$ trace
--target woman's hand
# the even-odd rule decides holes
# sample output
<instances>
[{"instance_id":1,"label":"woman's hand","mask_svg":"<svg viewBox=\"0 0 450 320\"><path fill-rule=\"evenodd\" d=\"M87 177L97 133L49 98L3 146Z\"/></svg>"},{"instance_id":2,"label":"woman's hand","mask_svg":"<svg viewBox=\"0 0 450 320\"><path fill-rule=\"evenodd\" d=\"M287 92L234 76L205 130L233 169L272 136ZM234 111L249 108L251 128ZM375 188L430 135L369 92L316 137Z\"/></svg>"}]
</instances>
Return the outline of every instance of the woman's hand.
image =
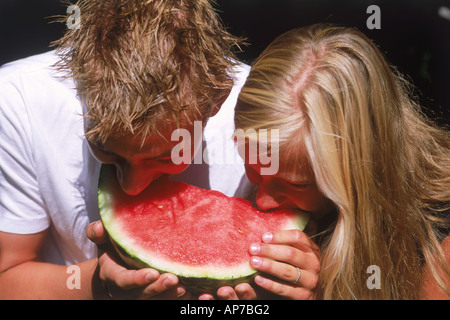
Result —
<instances>
[{"instance_id":1,"label":"woman's hand","mask_svg":"<svg viewBox=\"0 0 450 320\"><path fill-rule=\"evenodd\" d=\"M100 254L98 259L97 274L98 279L92 279L99 283L95 291L104 293L103 298L120 299L167 299L188 298L185 288L178 284L178 279L175 275L168 273L160 275L158 271L150 268L146 268L137 270L131 270L126 268L120 264L113 250L108 250ZM90 223L86 230L87 237L92 241L101 247L108 243L106 232L101 221Z\"/></svg>"},{"instance_id":2,"label":"woman's hand","mask_svg":"<svg viewBox=\"0 0 450 320\"><path fill-rule=\"evenodd\" d=\"M298 230L288 230L286 231L278 231L271 233L265 233L262 237L262 243L255 243L250 245L249 251L251 255L250 263L253 268L270 276L270 278L265 276L259 275L255 276L255 283L260 287L271 293L291 299L304 300L313 298L313 291L317 284L318 280L318 274L320 269L319 248L305 233ZM247 283L242 283L233 288L228 286L220 288L217 292L217 298L225 300L250 300L259 298L261 295L261 291ZM198 297L201 299L214 299L214 296L210 294L205 294Z\"/></svg>"},{"instance_id":3,"label":"woman's hand","mask_svg":"<svg viewBox=\"0 0 450 320\"><path fill-rule=\"evenodd\" d=\"M251 245L249 251L252 256L250 260L251 266L257 270L271 276L270 278L265 276L259 275L255 276L255 283L266 290L280 296L298 300L313 299L313 291L318 282L318 276L320 268L319 251L318 247L305 233L298 230L283 230L285 231L267 232L262 237L262 243L255 243Z\"/></svg>"}]
</instances>

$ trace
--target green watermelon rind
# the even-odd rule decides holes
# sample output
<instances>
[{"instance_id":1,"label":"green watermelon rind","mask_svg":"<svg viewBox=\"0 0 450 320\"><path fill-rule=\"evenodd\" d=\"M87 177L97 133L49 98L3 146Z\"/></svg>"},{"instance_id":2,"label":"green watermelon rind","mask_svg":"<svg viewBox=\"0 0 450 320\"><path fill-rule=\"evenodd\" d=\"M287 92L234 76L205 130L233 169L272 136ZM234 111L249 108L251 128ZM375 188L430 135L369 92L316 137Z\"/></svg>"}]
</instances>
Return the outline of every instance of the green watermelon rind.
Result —
<instances>
[{"instance_id":1,"label":"green watermelon rind","mask_svg":"<svg viewBox=\"0 0 450 320\"><path fill-rule=\"evenodd\" d=\"M127 237L119 228L119 224L113 222L114 215L111 194L106 190L100 188L98 192L98 196L100 215L105 228L117 252L124 262L131 267L136 269L147 268L152 268L157 270L161 273L171 273L177 276L182 284L186 286L192 293L215 293L217 289L223 286L234 286L240 283L251 283L259 271L252 268L248 262L244 262L240 266L226 267L221 268L216 266L200 267L190 266L182 263L167 261L167 259L154 255L150 258L139 251L139 246L134 243L132 237ZM293 229L304 230L309 220L309 214L299 214L293 219L287 221L290 222L281 229L286 230Z\"/></svg>"},{"instance_id":2,"label":"green watermelon rind","mask_svg":"<svg viewBox=\"0 0 450 320\"><path fill-rule=\"evenodd\" d=\"M259 272L253 269L253 272L247 276L222 279L209 278L203 277L188 277L172 272L155 267L147 263L136 257L134 257L127 253L124 248L120 246L115 242L112 243L121 258L128 266L138 269L145 268L151 268L157 270L162 274L168 272L175 274L178 278L181 284L182 284L193 294L216 293L219 288L223 286L229 286L233 287L241 283L251 283L255 277Z\"/></svg>"}]
</instances>

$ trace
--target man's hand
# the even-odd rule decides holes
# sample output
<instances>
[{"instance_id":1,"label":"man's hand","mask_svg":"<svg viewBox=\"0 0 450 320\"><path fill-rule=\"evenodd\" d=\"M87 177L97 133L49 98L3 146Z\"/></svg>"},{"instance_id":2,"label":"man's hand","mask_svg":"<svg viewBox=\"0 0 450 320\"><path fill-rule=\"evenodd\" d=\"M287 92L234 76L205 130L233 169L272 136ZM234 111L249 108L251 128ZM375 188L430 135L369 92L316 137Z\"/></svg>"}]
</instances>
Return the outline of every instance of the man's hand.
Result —
<instances>
[{"instance_id":1,"label":"man's hand","mask_svg":"<svg viewBox=\"0 0 450 320\"><path fill-rule=\"evenodd\" d=\"M101 221L97 221L88 225L86 232L88 238L99 246L99 249L107 249L99 255L96 275L99 279L93 279L97 284L95 291L104 293L102 298L121 299L169 299L190 298L184 287L178 284L178 279L174 274L167 273L160 275L159 271L149 268L145 268L137 270L128 269L122 265L112 246L108 246L109 241L103 225Z\"/></svg>"}]
</instances>

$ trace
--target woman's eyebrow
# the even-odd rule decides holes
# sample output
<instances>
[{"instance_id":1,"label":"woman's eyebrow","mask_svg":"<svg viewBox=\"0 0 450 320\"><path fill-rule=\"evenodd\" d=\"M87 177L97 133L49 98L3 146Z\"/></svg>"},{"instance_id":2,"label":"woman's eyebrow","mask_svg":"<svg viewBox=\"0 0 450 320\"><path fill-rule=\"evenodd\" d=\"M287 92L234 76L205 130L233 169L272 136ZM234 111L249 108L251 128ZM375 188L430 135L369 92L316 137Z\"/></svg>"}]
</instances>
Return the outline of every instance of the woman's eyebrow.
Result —
<instances>
[{"instance_id":1,"label":"woman's eyebrow","mask_svg":"<svg viewBox=\"0 0 450 320\"><path fill-rule=\"evenodd\" d=\"M308 183L298 182L294 182L286 181L290 184L297 187L307 187L313 185L313 183Z\"/></svg>"},{"instance_id":2,"label":"woman's eyebrow","mask_svg":"<svg viewBox=\"0 0 450 320\"><path fill-rule=\"evenodd\" d=\"M295 180L287 179L289 178L284 178L285 181L293 185L309 186L315 184L311 181L311 177L303 176L299 177L301 178L296 178Z\"/></svg>"}]
</instances>

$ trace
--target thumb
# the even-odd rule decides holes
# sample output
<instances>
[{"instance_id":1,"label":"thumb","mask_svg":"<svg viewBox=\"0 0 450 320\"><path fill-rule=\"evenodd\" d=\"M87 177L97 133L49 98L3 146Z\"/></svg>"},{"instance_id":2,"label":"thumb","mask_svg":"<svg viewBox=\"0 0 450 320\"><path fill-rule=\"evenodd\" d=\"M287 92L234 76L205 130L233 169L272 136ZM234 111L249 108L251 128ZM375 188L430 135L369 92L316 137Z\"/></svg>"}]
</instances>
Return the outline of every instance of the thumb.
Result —
<instances>
[{"instance_id":1,"label":"thumb","mask_svg":"<svg viewBox=\"0 0 450 320\"><path fill-rule=\"evenodd\" d=\"M99 220L89 224L86 229L86 235L90 240L96 244L104 244L107 240L107 238L105 230L103 224L101 220Z\"/></svg>"}]
</instances>

